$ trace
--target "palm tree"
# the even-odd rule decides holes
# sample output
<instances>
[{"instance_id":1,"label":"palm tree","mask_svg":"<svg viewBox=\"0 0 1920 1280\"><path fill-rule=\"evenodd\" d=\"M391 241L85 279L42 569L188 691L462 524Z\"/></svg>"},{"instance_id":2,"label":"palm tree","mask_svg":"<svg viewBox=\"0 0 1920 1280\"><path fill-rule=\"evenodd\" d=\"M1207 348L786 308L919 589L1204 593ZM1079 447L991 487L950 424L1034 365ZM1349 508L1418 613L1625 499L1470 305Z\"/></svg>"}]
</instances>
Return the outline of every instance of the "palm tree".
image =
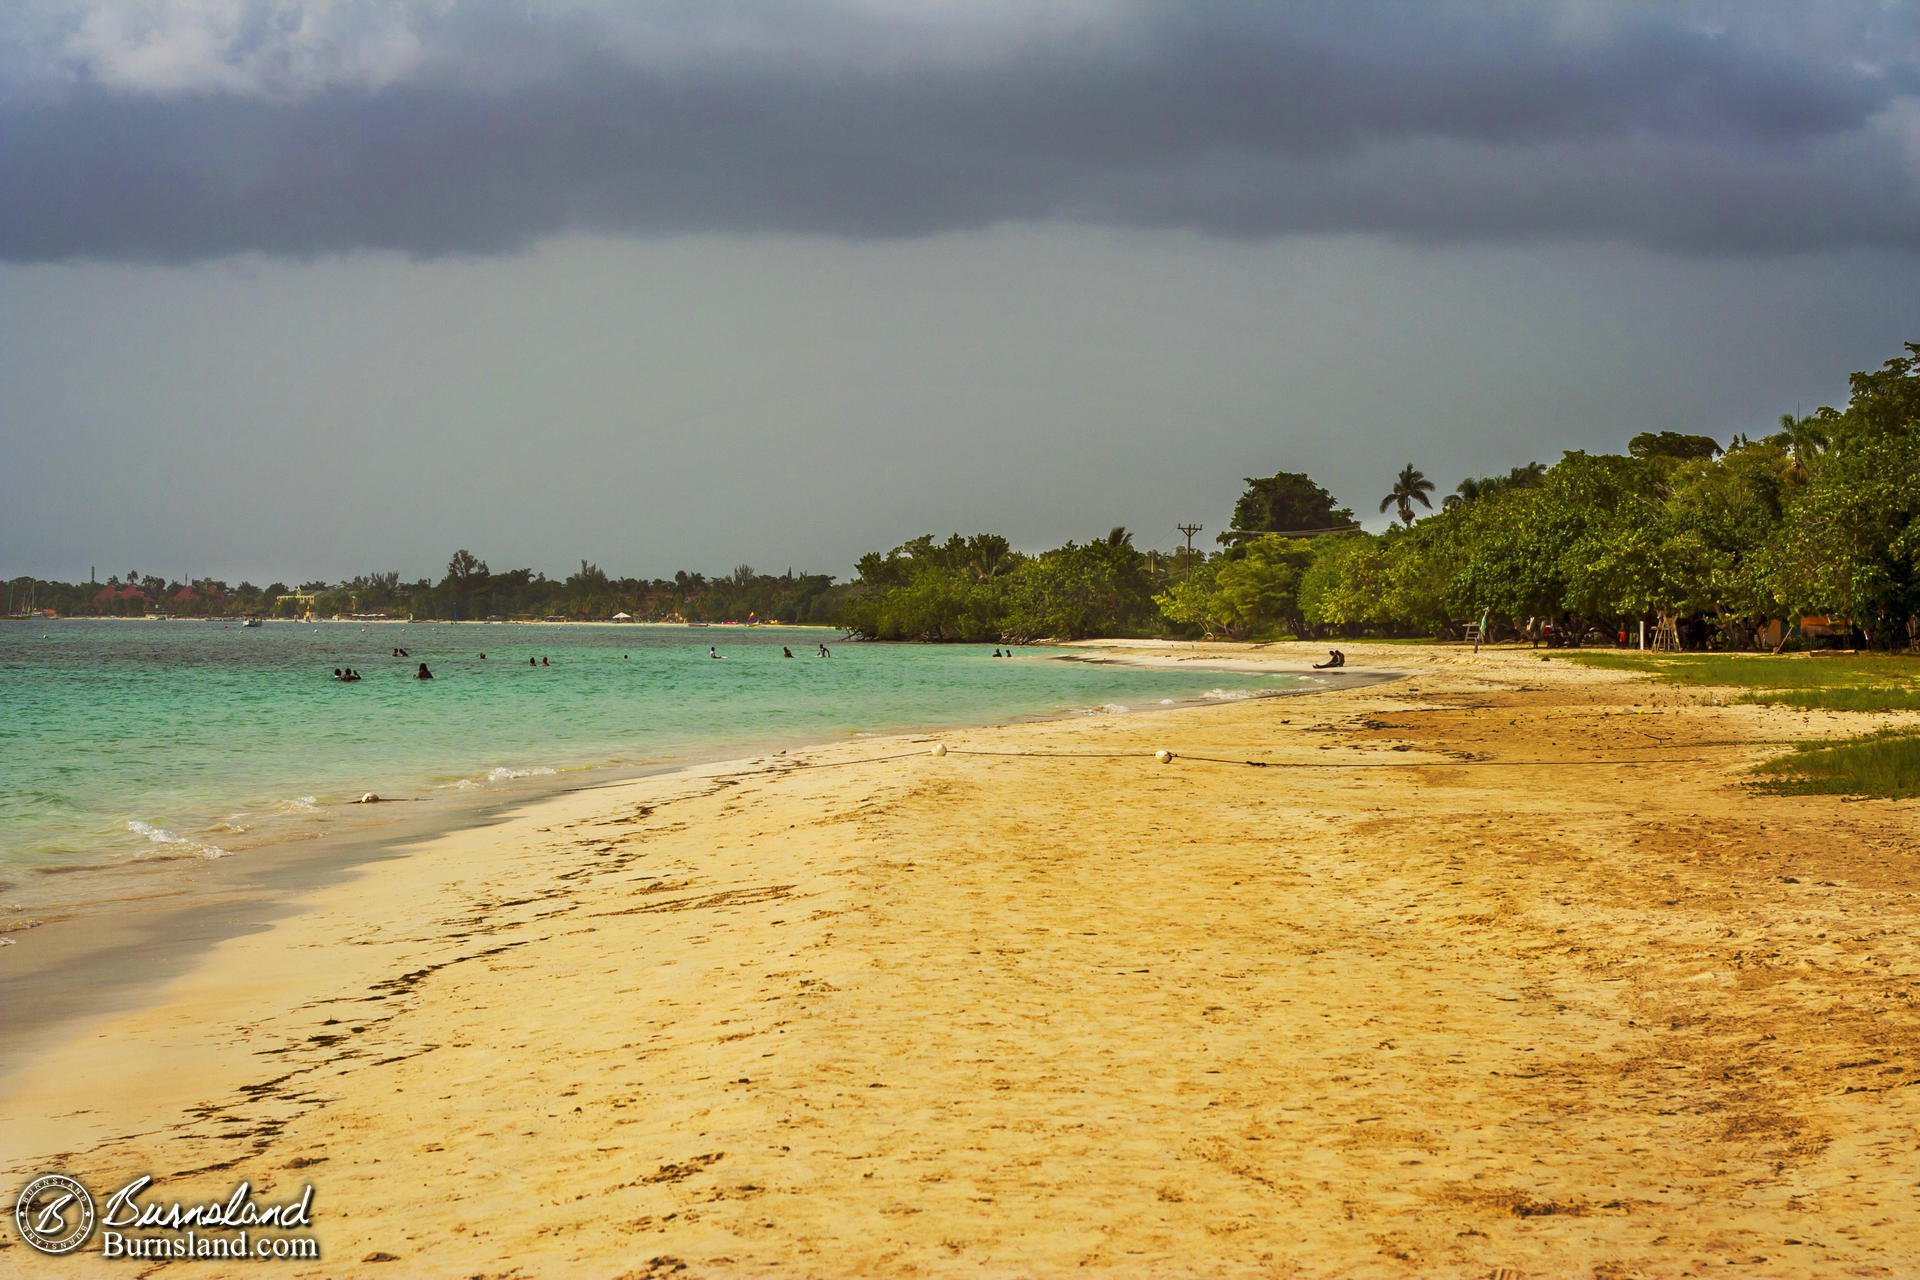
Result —
<instances>
[{"instance_id":1,"label":"palm tree","mask_svg":"<svg viewBox=\"0 0 1920 1280\"><path fill-rule=\"evenodd\" d=\"M1010 552L1004 548L985 552L968 562L967 568L976 582L984 583L991 581L1006 569L1011 559Z\"/></svg>"},{"instance_id":2,"label":"palm tree","mask_svg":"<svg viewBox=\"0 0 1920 1280\"><path fill-rule=\"evenodd\" d=\"M1412 501L1416 499L1424 506L1430 509L1432 504L1426 495L1436 486L1410 463L1402 469L1391 492L1380 501L1379 510L1384 513L1391 506L1396 507L1399 518L1409 527L1413 521Z\"/></svg>"},{"instance_id":3,"label":"palm tree","mask_svg":"<svg viewBox=\"0 0 1920 1280\"><path fill-rule=\"evenodd\" d=\"M1106 545L1111 547L1130 546L1132 534L1123 524L1112 528L1106 538Z\"/></svg>"},{"instance_id":4,"label":"palm tree","mask_svg":"<svg viewBox=\"0 0 1920 1280\"><path fill-rule=\"evenodd\" d=\"M1794 484L1805 484L1810 479L1810 461L1825 451L1830 444L1830 437L1817 418L1810 416L1797 418L1791 414L1782 414L1778 421L1781 430L1770 438L1784 447L1787 453L1787 464L1783 472L1783 478Z\"/></svg>"},{"instance_id":5,"label":"palm tree","mask_svg":"<svg viewBox=\"0 0 1920 1280\"><path fill-rule=\"evenodd\" d=\"M1443 500L1443 509L1451 511L1476 500L1491 489L1488 482L1468 476L1459 483L1454 493L1446 496Z\"/></svg>"}]
</instances>

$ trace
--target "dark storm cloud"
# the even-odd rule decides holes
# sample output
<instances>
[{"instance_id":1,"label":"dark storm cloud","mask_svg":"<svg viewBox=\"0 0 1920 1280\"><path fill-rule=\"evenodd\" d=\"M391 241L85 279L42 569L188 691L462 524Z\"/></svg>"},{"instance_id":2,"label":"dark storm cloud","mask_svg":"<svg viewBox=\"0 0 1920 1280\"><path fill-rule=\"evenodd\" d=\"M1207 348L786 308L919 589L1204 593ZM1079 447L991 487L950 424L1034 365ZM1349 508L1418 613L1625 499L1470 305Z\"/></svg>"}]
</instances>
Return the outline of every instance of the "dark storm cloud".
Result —
<instances>
[{"instance_id":1,"label":"dark storm cloud","mask_svg":"<svg viewBox=\"0 0 1920 1280\"><path fill-rule=\"evenodd\" d=\"M81 257L177 262L252 250L295 255L377 247L421 254L510 251L554 232L780 231L891 238L1040 218L1176 228L1241 237L1332 231L1376 232L1413 240L1614 239L1689 253L1795 252L1862 246L1920 247L1920 84L1912 61L1920 26L1902 10L1822 8L1816 27L1795 11L1736 6L1718 28L1697 8L1358 4L1117 6L1065 24L979 33L956 17L816 6L725 9L753 39L717 39L692 9L666 35L587 9L537 19L500 4L466 4L420 16L405 30L418 55L373 76L327 47L277 48L295 25L240 21L204 67L175 58L151 85L98 41L75 54L71 29L49 74L16 29L0 63L15 81L0 99L0 257L21 262Z\"/></svg>"}]
</instances>

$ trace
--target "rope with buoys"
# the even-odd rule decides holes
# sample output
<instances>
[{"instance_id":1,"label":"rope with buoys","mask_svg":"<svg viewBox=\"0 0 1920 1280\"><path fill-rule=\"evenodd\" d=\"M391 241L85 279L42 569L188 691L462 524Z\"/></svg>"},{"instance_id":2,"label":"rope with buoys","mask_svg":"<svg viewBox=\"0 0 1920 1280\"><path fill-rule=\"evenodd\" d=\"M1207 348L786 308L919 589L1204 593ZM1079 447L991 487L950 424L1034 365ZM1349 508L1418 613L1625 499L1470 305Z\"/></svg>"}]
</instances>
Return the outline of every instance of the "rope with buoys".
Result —
<instances>
[{"instance_id":1,"label":"rope with buoys","mask_svg":"<svg viewBox=\"0 0 1920 1280\"><path fill-rule=\"evenodd\" d=\"M768 767L784 772L879 763L924 756L943 758L951 755L1000 758L1137 760L1150 759L1164 765L1178 761L1258 768L1299 769L1394 769L1491 767L1642 766L1708 762L1698 757L1661 757L1656 759L1532 760L1357 760L1269 761L1207 756L1161 748L1153 751L1094 752L998 751L951 747L939 741L929 749L842 760L816 761L780 761ZM709 776L720 778L748 777L769 771L765 768ZM1749 745L1730 743L1688 745Z\"/></svg>"}]
</instances>

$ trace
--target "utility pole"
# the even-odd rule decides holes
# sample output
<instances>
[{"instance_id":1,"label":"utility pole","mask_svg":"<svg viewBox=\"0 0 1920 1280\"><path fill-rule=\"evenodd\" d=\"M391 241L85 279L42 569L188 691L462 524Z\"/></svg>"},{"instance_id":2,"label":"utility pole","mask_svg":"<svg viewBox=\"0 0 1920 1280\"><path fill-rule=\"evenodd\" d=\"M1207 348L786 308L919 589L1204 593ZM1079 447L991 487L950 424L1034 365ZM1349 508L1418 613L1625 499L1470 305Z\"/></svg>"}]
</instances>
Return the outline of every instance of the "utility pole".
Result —
<instances>
[{"instance_id":1,"label":"utility pole","mask_svg":"<svg viewBox=\"0 0 1920 1280\"><path fill-rule=\"evenodd\" d=\"M1187 562L1186 567L1189 574L1191 570L1193 549L1192 544L1193 535L1203 530L1203 526L1197 523L1182 523L1175 526L1177 530L1184 534L1186 538Z\"/></svg>"}]
</instances>

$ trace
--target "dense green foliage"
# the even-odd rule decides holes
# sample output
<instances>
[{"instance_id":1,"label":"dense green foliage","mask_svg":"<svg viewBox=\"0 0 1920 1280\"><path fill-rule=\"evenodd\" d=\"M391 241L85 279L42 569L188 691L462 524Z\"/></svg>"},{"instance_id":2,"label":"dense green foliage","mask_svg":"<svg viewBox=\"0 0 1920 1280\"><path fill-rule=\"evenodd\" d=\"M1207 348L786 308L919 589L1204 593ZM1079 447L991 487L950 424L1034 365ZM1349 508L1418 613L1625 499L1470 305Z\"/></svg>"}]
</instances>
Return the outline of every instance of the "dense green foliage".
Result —
<instances>
[{"instance_id":1,"label":"dense green foliage","mask_svg":"<svg viewBox=\"0 0 1920 1280\"><path fill-rule=\"evenodd\" d=\"M1737 650L1793 640L1802 618L1821 618L1825 636L1855 637L1878 649L1909 647L1920 627L1920 345L1908 344L1905 355L1852 377L1848 406L1780 420L1778 429L1754 440L1739 435L1723 450L1709 437L1667 430L1633 435L1624 455L1568 452L1551 468L1534 462L1461 483L1433 509L1434 484L1409 462L1379 504L1399 520L1378 536L1359 531L1350 510L1301 472L1248 479L1215 556L1137 550L1128 530L1026 556L997 534L920 538L859 558L857 580L837 587L829 575L759 575L745 565L719 579L680 571L673 579L613 579L589 562L560 582L525 568L498 574L464 548L453 556L443 580L402 583L395 572L291 590L203 581L181 584L132 573L101 585L13 581L11 612L32 604L64 614L383 614L429 617L608 617L623 611L639 619L831 621L871 638L985 641L1139 634L1457 636L1476 623L1489 635L1608 639L1669 620L1686 647Z\"/></svg>"},{"instance_id":2,"label":"dense green foliage","mask_svg":"<svg viewBox=\"0 0 1920 1280\"><path fill-rule=\"evenodd\" d=\"M1250 628L1223 576L1184 585L1161 602L1170 620L1226 635L1286 626L1337 633L1458 635L1467 623L1484 621L1491 633L1515 635L1548 622L1560 636L1612 636L1671 617L1688 647L1752 648L1778 619L1789 641L1803 615L1825 616L1830 629L1878 648L1908 647L1920 605L1920 344L1878 371L1853 375L1848 407L1821 410L1760 439L1737 438L1722 452L1707 437L1668 432L1638 434L1624 456L1568 452L1557 465L1516 467L1507 476L1463 482L1432 516L1408 520L1425 491L1419 471L1404 467L1385 500L1405 522L1379 535L1332 535L1312 542L1312 558L1295 580L1292 562L1262 568L1269 606ZM1297 600L1301 625L1288 623L1288 592Z\"/></svg>"},{"instance_id":3,"label":"dense green foliage","mask_svg":"<svg viewBox=\"0 0 1920 1280\"><path fill-rule=\"evenodd\" d=\"M1152 601L1153 590L1167 579L1168 559L1134 548L1129 531L1117 527L1104 538L1081 546L1073 542L1033 557L1012 552L1005 537L983 534L936 543L932 535L917 537L885 554L869 553L858 562L860 576L841 613L841 626L867 638L983 641L1149 634L1161 621Z\"/></svg>"}]
</instances>

